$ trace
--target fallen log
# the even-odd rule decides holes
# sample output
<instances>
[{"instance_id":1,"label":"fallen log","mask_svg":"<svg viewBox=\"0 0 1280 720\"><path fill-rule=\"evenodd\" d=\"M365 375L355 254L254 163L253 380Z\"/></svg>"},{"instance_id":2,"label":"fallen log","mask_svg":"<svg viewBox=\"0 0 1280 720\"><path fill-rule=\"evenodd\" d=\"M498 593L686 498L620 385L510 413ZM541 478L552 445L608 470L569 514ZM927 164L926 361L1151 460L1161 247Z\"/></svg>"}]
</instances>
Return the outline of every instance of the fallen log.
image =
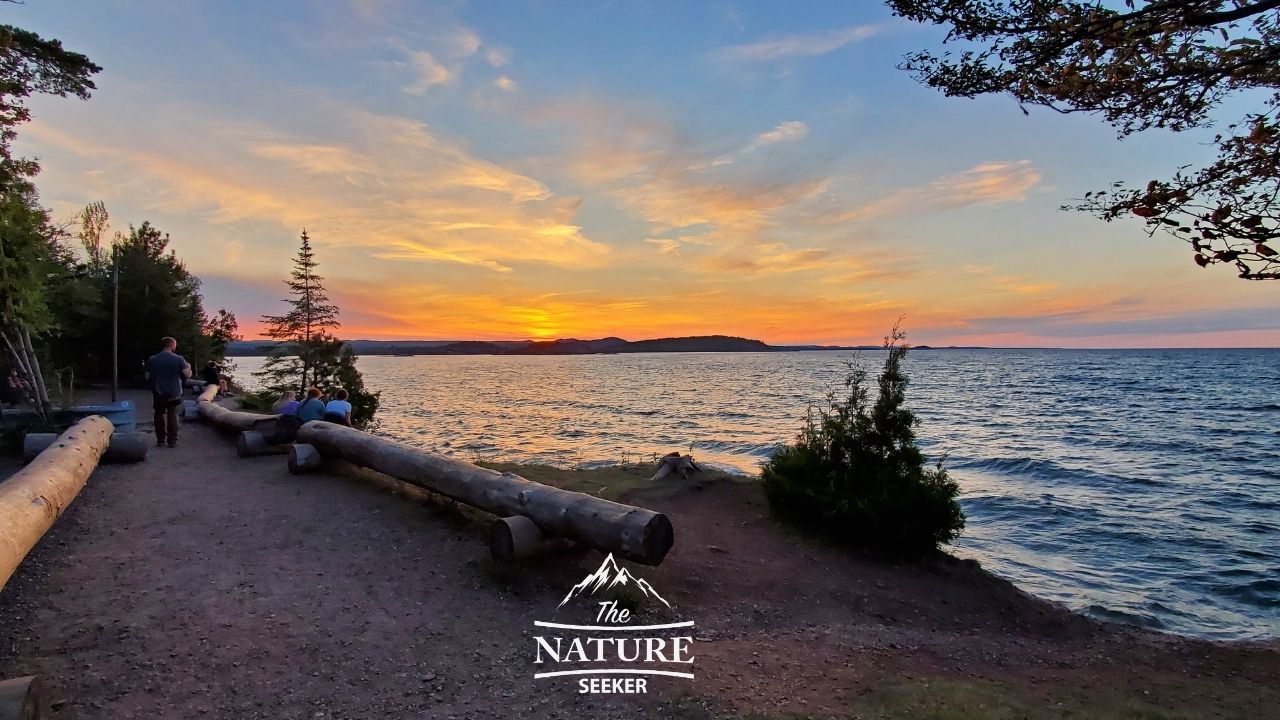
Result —
<instances>
[{"instance_id":1,"label":"fallen log","mask_svg":"<svg viewBox=\"0 0 1280 720\"><path fill-rule=\"evenodd\" d=\"M267 455L281 455L289 452L289 445L276 443L262 432L250 430L241 432L237 440L237 454L241 457L253 457Z\"/></svg>"},{"instance_id":2,"label":"fallen log","mask_svg":"<svg viewBox=\"0 0 1280 720\"><path fill-rule=\"evenodd\" d=\"M215 401L219 387L215 384L211 384L200 394L197 405L199 415L205 421L224 431L240 432L245 431L256 431L261 432L270 439L275 434L275 422L279 416L233 410L218 405Z\"/></svg>"},{"instance_id":3,"label":"fallen log","mask_svg":"<svg viewBox=\"0 0 1280 720\"><path fill-rule=\"evenodd\" d=\"M100 460L104 463L131 463L145 461L152 441L150 436L142 433L130 433L114 432L111 437L109 443ZM28 433L23 440L23 461L28 464L57 440L58 435L54 433Z\"/></svg>"},{"instance_id":4,"label":"fallen log","mask_svg":"<svg viewBox=\"0 0 1280 720\"><path fill-rule=\"evenodd\" d=\"M0 682L0 720L41 720L50 717L48 705L44 696L41 679L37 676L29 676Z\"/></svg>"},{"instance_id":5,"label":"fallen log","mask_svg":"<svg viewBox=\"0 0 1280 720\"><path fill-rule=\"evenodd\" d=\"M0 485L0 588L12 576L18 565L78 494L95 468L109 444L113 431L112 422L100 416L89 416L76 423L28 465Z\"/></svg>"},{"instance_id":6,"label":"fallen log","mask_svg":"<svg viewBox=\"0 0 1280 720\"><path fill-rule=\"evenodd\" d=\"M430 453L340 425L319 421L305 423L298 433L298 442L311 444L325 459L334 458L372 469L470 505L503 518L518 515L528 518L547 536L573 540L604 552L611 552L640 563L658 565L674 543L674 530L666 516L653 511L536 483L511 473L500 473L457 459Z\"/></svg>"},{"instance_id":7,"label":"fallen log","mask_svg":"<svg viewBox=\"0 0 1280 720\"><path fill-rule=\"evenodd\" d=\"M657 472L651 477L650 481L660 480L676 472L683 478L687 478L690 472L698 472L702 470L690 455L682 455L678 452L672 452L662 457Z\"/></svg>"}]
</instances>

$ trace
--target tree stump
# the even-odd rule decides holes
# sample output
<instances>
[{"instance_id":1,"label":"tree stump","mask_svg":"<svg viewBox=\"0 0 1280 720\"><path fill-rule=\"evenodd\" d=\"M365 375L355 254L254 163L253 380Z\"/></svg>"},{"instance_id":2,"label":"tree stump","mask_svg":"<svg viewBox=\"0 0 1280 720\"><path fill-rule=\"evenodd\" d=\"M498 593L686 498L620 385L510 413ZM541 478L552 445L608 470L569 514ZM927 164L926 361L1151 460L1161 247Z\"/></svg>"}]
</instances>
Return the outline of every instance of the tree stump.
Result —
<instances>
[{"instance_id":1,"label":"tree stump","mask_svg":"<svg viewBox=\"0 0 1280 720\"><path fill-rule=\"evenodd\" d=\"M323 466L323 458L314 446L305 443L288 446L288 469L291 474L302 474L317 471Z\"/></svg>"},{"instance_id":2,"label":"tree stump","mask_svg":"<svg viewBox=\"0 0 1280 720\"><path fill-rule=\"evenodd\" d=\"M660 480L672 474L678 473L683 480L692 472L700 472L701 468L696 463L691 455L682 455L678 452L672 452L662 457L658 469L649 481Z\"/></svg>"},{"instance_id":3,"label":"tree stump","mask_svg":"<svg viewBox=\"0 0 1280 720\"><path fill-rule=\"evenodd\" d=\"M151 443L151 436L141 433L127 433L113 432L107 448L99 461L106 463L132 463L146 461ZM28 464L57 440L58 435L54 433L29 433L23 439L23 461Z\"/></svg>"},{"instance_id":4,"label":"tree stump","mask_svg":"<svg viewBox=\"0 0 1280 720\"><path fill-rule=\"evenodd\" d=\"M37 676L29 676L0 682L0 720L41 720L50 717L49 709L43 696L41 679Z\"/></svg>"}]
</instances>

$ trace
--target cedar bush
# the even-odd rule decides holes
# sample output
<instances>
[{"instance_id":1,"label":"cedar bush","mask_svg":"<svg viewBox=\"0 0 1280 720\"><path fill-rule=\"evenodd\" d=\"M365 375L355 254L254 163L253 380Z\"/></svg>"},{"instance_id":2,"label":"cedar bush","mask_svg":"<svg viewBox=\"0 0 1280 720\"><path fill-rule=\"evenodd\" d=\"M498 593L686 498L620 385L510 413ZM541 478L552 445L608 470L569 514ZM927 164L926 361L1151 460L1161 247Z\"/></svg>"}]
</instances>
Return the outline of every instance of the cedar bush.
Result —
<instances>
[{"instance_id":1,"label":"cedar bush","mask_svg":"<svg viewBox=\"0 0 1280 720\"><path fill-rule=\"evenodd\" d=\"M843 545L866 547L896 555L916 555L931 551L957 537L964 526L965 516L956 499L959 489L939 461L931 468L916 443L914 429L919 420L904 404L908 378L901 365L909 350L904 334L896 325L884 345L889 353L877 382L879 392L873 403L870 399L868 373L856 361L850 364L843 399L831 392L824 407L811 407L797 440L774 455L762 468L763 487L773 510L783 521L827 537Z\"/></svg>"}]
</instances>

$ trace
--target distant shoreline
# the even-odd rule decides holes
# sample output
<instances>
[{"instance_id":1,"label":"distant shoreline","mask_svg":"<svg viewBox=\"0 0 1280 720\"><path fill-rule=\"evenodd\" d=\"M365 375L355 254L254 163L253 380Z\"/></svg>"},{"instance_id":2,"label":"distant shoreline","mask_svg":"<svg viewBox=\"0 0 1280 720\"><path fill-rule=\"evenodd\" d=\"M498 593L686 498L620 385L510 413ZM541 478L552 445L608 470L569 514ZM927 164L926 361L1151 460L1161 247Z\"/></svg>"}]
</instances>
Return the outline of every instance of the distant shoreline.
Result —
<instances>
[{"instance_id":1,"label":"distant shoreline","mask_svg":"<svg viewBox=\"0 0 1280 720\"><path fill-rule=\"evenodd\" d=\"M759 340L721 335L712 335L629 341L614 337L592 340L564 339L545 341L352 340L347 343L357 355L400 356L445 355L585 355L688 352L714 352L723 353L881 350L882 345L771 345ZM1207 351L1236 350L1276 350L1280 348L1254 347L1208 348L1074 348L1052 347L934 346L921 344L912 346L912 350L931 351L960 350L1052 350L1141 351L1186 350ZM231 357L253 357L264 356L279 343L269 340L240 340L229 343L227 353Z\"/></svg>"}]
</instances>

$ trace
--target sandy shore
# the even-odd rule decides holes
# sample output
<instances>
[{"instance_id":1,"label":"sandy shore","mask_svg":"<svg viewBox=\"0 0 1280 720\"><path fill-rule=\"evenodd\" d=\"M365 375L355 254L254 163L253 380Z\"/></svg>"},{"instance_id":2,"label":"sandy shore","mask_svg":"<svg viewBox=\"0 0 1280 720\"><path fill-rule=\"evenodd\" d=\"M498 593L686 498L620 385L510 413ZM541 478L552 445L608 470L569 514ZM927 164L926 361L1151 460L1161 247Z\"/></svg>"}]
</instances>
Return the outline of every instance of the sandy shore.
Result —
<instances>
[{"instance_id":1,"label":"sandy shore","mask_svg":"<svg viewBox=\"0 0 1280 720\"><path fill-rule=\"evenodd\" d=\"M482 528L453 513L351 478L328 475L290 477L280 456L240 460L230 441L201 426L187 425L178 449L155 449L145 465L101 467L81 496L0 593L0 677L46 674L59 718L213 718L638 717L785 716L991 718L1266 718L1280 702L1280 650L1275 643L1219 644L1099 623L1023 593L970 563L942 557L917 565L896 565L814 544L773 522L755 483L717 474L652 486L645 467L583 471L517 468L532 479L628 500L667 512L676 527L676 546L660 568L633 567L673 604L675 617L697 621L695 681L653 682L647 696L577 695L575 684L533 680L532 621L548 618L568 588L601 562L597 553L564 554L509 568L492 564ZM5 459L0 477L16 467Z\"/></svg>"}]
</instances>

